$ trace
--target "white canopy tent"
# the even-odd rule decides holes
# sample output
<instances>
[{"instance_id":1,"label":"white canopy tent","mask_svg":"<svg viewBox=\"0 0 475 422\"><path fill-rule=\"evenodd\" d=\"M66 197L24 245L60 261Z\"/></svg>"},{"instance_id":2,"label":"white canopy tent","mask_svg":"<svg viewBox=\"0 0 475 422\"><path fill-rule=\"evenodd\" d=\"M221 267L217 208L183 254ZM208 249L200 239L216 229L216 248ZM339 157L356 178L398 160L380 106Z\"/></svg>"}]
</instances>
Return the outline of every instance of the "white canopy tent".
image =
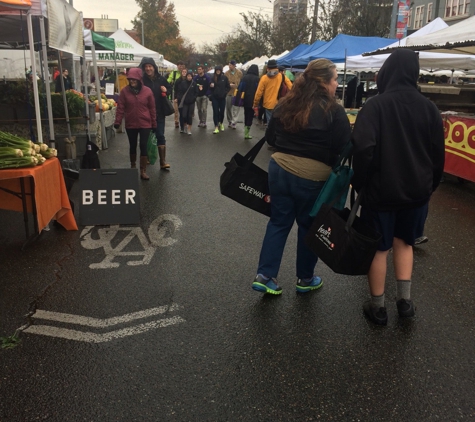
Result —
<instances>
[{"instance_id":1,"label":"white canopy tent","mask_svg":"<svg viewBox=\"0 0 475 422\"><path fill-rule=\"evenodd\" d=\"M412 42L412 40L438 33L446 28L450 28L441 18L437 18L414 33L394 43L383 49L377 50L381 53L388 50L388 53L368 56L359 55L347 57L346 64L347 70L362 72L373 72L379 70L391 52L396 48L405 46ZM461 70L474 69L475 63L475 56L456 54L449 54L421 51L419 55L420 68L430 71L441 69L450 69ZM343 69L345 64L337 64L338 69Z\"/></svg>"},{"instance_id":2,"label":"white canopy tent","mask_svg":"<svg viewBox=\"0 0 475 422\"><path fill-rule=\"evenodd\" d=\"M475 16L472 16L458 23L433 33L421 36L413 37L409 39L406 45L412 47L417 50L425 50L429 49L435 52L453 53L460 54L475 54Z\"/></svg>"},{"instance_id":3,"label":"white canopy tent","mask_svg":"<svg viewBox=\"0 0 475 422\"><path fill-rule=\"evenodd\" d=\"M119 29L108 38L114 38L116 48L115 53L105 50L95 50L97 66L108 67L114 67L116 63L118 67L138 67L143 57L150 57L154 59L158 67L163 67L163 55L162 55L139 44L122 29ZM92 55L91 51L85 51L85 60L92 63Z\"/></svg>"}]
</instances>

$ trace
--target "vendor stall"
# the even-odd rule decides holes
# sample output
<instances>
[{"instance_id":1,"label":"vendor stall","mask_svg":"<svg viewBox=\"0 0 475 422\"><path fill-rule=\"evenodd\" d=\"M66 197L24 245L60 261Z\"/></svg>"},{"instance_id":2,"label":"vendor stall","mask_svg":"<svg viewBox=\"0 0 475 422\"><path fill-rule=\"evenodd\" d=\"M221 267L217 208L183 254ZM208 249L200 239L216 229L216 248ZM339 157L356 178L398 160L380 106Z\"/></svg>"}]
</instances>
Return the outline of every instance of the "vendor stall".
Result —
<instances>
[{"instance_id":1,"label":"vendor stall","mask_svg":"<svg viewBox=\"0 0 475 422\"><path fill-rule=\"evenodd\" d=\"M444 123L445 145L445 165L444 170L445 172L470 181L475 182L475 115L457 114L450 114L442 113Z\"/></svg>"},{"instance_id":2,"label":"vendor stall","mask_svg":"<svg viewBox=\"0 0 475 422\"><path fill-rule=\"evenodd\" d=\"M67 230L78 230L77 225L70 204L59 159L53 158L47 160L40 166L11 169L0 169L0 208L3 209L23 212L27 237L29 237L28 220L28 212L33 214L35 235L45 228L53 218Z\"/></svg>"}]
</instances>

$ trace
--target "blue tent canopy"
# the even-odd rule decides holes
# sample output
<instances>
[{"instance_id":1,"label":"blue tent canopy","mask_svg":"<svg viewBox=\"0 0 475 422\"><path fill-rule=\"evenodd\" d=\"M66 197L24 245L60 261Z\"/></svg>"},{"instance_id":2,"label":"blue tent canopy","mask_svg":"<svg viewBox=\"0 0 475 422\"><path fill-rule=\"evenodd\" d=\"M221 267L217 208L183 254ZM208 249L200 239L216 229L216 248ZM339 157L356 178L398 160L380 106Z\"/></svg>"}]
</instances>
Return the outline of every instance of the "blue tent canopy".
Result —
<instances>
[{"instance_id":1,"label":"blue tent canopy","mask_svg":"<svg viewBox=\"0 0 475 422\"><path fill-rule=\"evenodd\" d=\"M313 43L313 44L309 45L305 44L301 44L294 49L285 56L278 59L278 64L283 66L290 67L295 65L295 59L300 56L302 56L323 46L327 42L318 40Z\"/></svg>"},{"instance_id":2,"label":"blue tent canopy","mask_svg":"<svg viewBox=\"0 0 475 422\"><path fill-rule=\"evenodd\" d=\"M345 50L346 52L346 56L352 56L361 54L367 51L371 51L383 48L396 41L395 39L372 37L349 36L351 35L340 34L333 39L318 48L293 58L292 63L293 66L305 66L312 60L319 58L325 58L337 63L345 62Z\"/></svg>"}]
</instances>

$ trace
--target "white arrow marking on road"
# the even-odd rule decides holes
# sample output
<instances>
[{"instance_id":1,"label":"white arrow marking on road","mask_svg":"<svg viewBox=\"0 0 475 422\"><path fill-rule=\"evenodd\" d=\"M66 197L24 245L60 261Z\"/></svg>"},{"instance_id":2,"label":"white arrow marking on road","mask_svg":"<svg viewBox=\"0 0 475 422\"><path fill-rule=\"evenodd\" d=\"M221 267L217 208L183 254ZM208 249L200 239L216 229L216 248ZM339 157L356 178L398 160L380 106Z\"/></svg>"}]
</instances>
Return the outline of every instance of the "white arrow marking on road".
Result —
<instances>
[{"instance_id":1,"label":"white arrow marking on road","mask_svg":"<svg viewBox=\"0 0 475 422\"><path fill-rule=\"evenodd\" d=\"M169 306L163 306L127 314L120 316L110 318L102 319L62 313L53 312L41 310L37 310L33 317L36 319L48 320L91 327L98 328L103 328L140 319L162 314L168 311L171 312L179 309L180 308L178 304L172 304Z\"/></svg>"},{"instance_id":2,"label":"white arrow marking on road","mask_svg":"<svg viewBox=\"0 0 475 422\"><path fill-rule=\"evenodd\" d=\"M62 328L40 325L32 325L23 331L28 332L28 333L62 338L71 340L96 343L106 342L115 339L140 334L155 328L161 328L186 321L184 319L176 315L175 317L163 319L142 324L128 328L118 330L103 334L98 334L90 332L84 332Z\"/></svg>"}]
</instances>

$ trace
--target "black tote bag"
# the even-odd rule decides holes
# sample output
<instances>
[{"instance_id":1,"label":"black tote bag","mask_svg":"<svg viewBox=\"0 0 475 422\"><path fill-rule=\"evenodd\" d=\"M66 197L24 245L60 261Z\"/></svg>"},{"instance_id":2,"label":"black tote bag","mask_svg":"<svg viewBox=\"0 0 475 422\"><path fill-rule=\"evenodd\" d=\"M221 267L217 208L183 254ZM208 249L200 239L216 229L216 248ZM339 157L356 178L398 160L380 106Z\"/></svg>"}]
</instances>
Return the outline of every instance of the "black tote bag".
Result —
<instances>
[{"instance_id":1,"label":"black tote bag","mask_svg":"<svg viewBox=\"0 0 475 422\"><path fill-rule=\"evenodd\" d=\"M254 164L253 162L265 142L265 138L263 138L244 156L238 153L233 156L229 162L225 163L226 168L220 178L220 186L221 194L253 210L268 216L271 214L270 196L267 172Z\"/></svg>"},{"instance_id":2,"label":"black tote bag","mask_svg":"<svg viewBox=\"0 0 475 422\"><path fill-rule=\"evenodd\" d=\"M361 193L357 198L351 210L347 208L340 210L333 208L332 204L322 204L305 239L307 246L329 267L336 273L348 275L367 275L382 236L372 228L368 226L356 215L361 199Z\"/></svg>"}]
</instances>

